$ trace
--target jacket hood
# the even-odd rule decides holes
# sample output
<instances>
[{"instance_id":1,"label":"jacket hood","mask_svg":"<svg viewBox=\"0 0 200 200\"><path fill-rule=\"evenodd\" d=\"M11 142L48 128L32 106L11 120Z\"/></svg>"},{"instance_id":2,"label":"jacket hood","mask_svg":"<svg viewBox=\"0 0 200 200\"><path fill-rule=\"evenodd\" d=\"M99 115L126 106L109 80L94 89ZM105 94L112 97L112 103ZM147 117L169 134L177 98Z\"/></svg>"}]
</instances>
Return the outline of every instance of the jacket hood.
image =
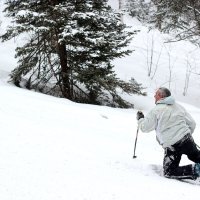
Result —
<instances>
[{"instance_id":1,"label":"jacket hood","mask_svg":"<svg viewBox=\"0 0 200 200\"><path fill-rule=\"evenodd\" d=\"M163 98L156 102L158 103L155 104L163 104L172 105L176 102L175 101L174 97L170 96L169 97Z\"/></svg>"}]
</instances>

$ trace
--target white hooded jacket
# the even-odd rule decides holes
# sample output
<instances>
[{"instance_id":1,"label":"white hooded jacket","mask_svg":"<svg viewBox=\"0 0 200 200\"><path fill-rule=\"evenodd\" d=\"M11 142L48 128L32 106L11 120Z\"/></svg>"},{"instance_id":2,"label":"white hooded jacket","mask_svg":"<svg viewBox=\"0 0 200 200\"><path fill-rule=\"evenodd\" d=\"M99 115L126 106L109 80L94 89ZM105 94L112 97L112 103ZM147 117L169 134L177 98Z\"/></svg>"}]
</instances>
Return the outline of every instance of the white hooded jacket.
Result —
<instances>
[{"instance_id":1,"label":"white hooded jacket","mask_svg":"<svg viewBox=\"0 0 200 200\"><path fill-rule=\"evenodd\" d=\"M142 132L149 132L153 130L156 130L156 134L158 142L163 146L163 148L169 147L174 144L180 140L187 134L192 134L195 128L196 124L194 120L191 116L181 105L177 104L172 96L170 96L160 100L157 102L155 107L147 114L145 118L143 118L139 119L138 124Z\"/></svg>"}]
</instances>

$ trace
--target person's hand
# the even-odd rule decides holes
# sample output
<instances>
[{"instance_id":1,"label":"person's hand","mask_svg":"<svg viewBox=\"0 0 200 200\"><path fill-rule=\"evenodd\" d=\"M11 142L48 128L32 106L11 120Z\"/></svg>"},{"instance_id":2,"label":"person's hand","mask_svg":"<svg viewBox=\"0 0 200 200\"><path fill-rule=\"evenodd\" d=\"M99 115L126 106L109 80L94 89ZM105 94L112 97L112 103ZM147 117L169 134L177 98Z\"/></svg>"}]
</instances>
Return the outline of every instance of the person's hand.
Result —
<instances>
[{"instance_id":1,"label":"person's hand","mask_svg":"<svg viewBox=\"0 0 200 200\"><path fill-rule=\"evenodd\" d=\"M142 118L144 118L144 114L140 111L138 111L137 114L136 119L137 117L137 121L138 120Z\"/></svg>"}]
</instances>

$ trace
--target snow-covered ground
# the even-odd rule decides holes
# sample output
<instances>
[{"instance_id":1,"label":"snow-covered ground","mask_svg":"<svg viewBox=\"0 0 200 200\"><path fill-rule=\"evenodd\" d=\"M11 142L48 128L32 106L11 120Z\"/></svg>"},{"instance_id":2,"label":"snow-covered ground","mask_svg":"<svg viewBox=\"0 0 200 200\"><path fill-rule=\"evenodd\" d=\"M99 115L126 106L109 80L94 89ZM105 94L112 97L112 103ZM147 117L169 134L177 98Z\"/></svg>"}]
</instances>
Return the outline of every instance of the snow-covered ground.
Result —
<instances>
[{"instance_id":1,"label":"snow-covered ground","mask_svg":"<svg viewBox=\"0 0 200 200\"><path fill-rule=\"evenodd\" d=\"M63 200L67 199L72 200L109 200L114 199L118 200L139 199L177 199L188 200L200 195L199 185L194 185L174 180L167 179L159 175L162 173L161 167L163 154L163 150L156 142L154 132L147 134L139 133L136 152L137 158L133 160L134 143L137 125L135 117L136 110L131 109L125 110L91 105L77 104L64 99L60 99L7 85L1 84L0 89L1 96L0 101L0 119L1 123L0 146L0 200ZM194 106L185 105L197 122L197 128L194 134L196 141L200 144L200 110ZM181 163L189 163L185 157ZM158 173L153 169L157 168Z\"/></svg>"},{"instance_id":2,"label":"snow-covered ground","mask_svg":"<svg viewBox=\"0 0 200 200\"><path fill-rule=\"evenodd\" d=\"M34 200L38 199L47 200L63 200L67 199L72 200L109 200L114 199L118 200L139 199L178 199L187 200L200 196L199 185L194 185L174 180L167 179L159 175L162 173L161 167L163 154L163 150L156 142L154 132L147 134L139 133L136 152L137 158L133 160L134 143L137 125L135 115L137 110L131 109L125 110L91 105L77 104L64 99L60 99L7 85L1 83L0 88L1 97L0 100L0 119L1 123L0 146L0 199L5 200ZM198 108L185 104L185 106L197 121L197 128L194 134L196 141L200 144L200 111ZM181 163L189 163L185 157ZM155 168L158 168L159 173L156 173Z\"/></svg>"},{"instance_id":3,"label":"snow-covered ground","mask_svg":"<svg viewBox=\"0 0 200 200\"><path fill-rule=\"evenodd\" d=\"M74 103L68 100L53 97L14 87L7 82L9 72L17 62L13 59L15 43L11 42L0 44L1 61L0 66L0 120L1 124L0 139L0 200L7 200L121 200L146 199L163 200L176 199L187 200L200 198L200 183L196 185L162 177L162 169L163 149L156 143L155 132L146 134L139 132L136 152L137 158L133 159L134 145L137 127L136 114L138 109L143 110L145 114L154 106L153 91L165 82L164 86L169 86L169 70L168 66L169 54L163 49L159 67L153 80L147 77L147 44L148 38L152 38L151 34L155 35L155 55L159 55L163 40L159 42L164 36L156 31L147 34L147 29L127 16L126 20L129 24L133 23L137 28L141 27L141 33L136 36L130 47L136 50L131 56L115 61L116 70L120 77L126 80L133 76L139 82L143 82L147 89L148 97L130 96L125 97L135 104L135 109L121 109ZM188 54L186 50L194 50L193 56L196 63L198 59L198 50L186 41L178 44L170 44L170 60L173 65L173 80L171 84L173 94L178 100L191 114L197 122L197 127L194 134L195 141L200 145L200 108L197 108L200 94L199 89L199 80L194 75L190 75L190 85L186 98L181 95L184 87L186 66L182 67ZM184 156L180 164L192 163ZM175 63L172 58L177 58Z\"/></svg>"}]
</instances>

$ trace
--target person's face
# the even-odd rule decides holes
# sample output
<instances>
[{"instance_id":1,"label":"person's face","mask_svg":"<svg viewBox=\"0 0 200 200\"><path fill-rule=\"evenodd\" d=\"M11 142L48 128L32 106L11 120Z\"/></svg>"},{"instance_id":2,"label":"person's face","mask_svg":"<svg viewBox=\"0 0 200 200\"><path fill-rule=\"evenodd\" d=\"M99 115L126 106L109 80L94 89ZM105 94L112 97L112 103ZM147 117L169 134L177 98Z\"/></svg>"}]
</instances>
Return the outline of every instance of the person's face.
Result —
<instances>
[{"instance_id":1,"label":"person's face","mask_svg":"<svg viewBox=\"0 0 200 200\"><path fill-rule=\"evenodd\" d=\"M159 90L157 90L154 96L155 100L155 103L157 103L157 101L158 101L162 98L160 94Z\"/></svg>"}]
</instances>

